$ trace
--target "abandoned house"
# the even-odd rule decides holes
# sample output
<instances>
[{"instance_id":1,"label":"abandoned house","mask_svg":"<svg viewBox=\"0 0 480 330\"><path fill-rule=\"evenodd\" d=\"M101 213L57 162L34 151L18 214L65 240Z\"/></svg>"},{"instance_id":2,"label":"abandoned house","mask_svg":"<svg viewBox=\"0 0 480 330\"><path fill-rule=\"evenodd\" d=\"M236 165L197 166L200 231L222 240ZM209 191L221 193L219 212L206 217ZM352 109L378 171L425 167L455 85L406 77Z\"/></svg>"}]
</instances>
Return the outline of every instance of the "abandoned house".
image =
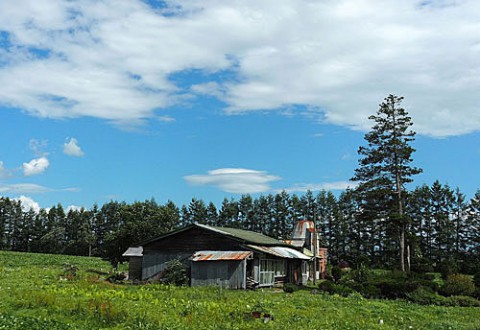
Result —
<instances>
[{"instance_id":1,"label":"abandoned house","mask_svg":"<svg viewBox=\"0 0 480 330\"><path fill-rule=\"evenodd\" d=\"M313 254L305 244L309 244L311 239L299 247L255 232L234 228L216 227L199 224L194 224L142 243L138 246L129 248L122 256L129 258L129 278L133 280L146 280L160 274L165 268L165 263L176 258L187 266L191 286L214 285L235 289L244 289L248 287L267 287L284 282L299 284L305 284L310 277L311 268L309 264L312 260ZM296 238L296 244L300 245L300 238ZM302 235L308 239L309 234Z\"/></svg>"}]
</instances>

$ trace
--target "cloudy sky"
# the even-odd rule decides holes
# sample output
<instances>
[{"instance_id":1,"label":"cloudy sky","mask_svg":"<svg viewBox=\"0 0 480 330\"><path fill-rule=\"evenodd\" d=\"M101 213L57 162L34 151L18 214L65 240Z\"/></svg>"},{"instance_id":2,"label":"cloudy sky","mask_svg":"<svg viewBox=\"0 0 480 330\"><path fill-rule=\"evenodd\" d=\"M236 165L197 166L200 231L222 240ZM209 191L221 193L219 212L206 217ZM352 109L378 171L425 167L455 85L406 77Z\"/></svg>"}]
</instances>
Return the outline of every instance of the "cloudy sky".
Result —
<instances>
[{"instance_id":1,"label":"cloudy sky","mask_svg":"<svg viewBox=\"0 0 480 330\"><path fill-rule=\"evenodd\" d=\"M18 198L35 206L48 207L57 203L89 207L96 203L102 204L112 199L129 201L153 198L162 203L170 199L180 204L195 197L218 203L225 197L276 192L284 189L293 193L324 189L337 192L346 188L357 164L356 151L371 123L366 119L378 109L378 104L390 93L405 96L404 106L413 118L417 134L415 164L425 170L414 184L432 183L435 179L459 188L470 197L480 186L480 2L473 0L387 0L383 1L365 0L186 1L96 0L19 0L0 2L0 195Z\"/></svg>"}]
</instances>

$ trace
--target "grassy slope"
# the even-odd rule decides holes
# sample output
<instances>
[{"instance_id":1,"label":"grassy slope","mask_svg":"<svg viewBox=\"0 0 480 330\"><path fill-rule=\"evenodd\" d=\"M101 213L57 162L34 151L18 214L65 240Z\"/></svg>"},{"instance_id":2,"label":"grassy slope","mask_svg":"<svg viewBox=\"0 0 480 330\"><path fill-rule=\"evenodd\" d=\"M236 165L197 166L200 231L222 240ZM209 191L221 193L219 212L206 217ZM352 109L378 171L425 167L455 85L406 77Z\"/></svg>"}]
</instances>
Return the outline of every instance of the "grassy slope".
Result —
<instances>
[{"instance_id":1,"label":"grassy slope","mask_svg":"<svg viewBox=\"0 0 480 330\"><path fill-rule=\"evenodd\" d=\"M221 329L480 329L480 308L463 308L420 306L401 301L366 300L358 297L346 298L331 296L315 295L305 291L286 294L269 290L261 291L231 291L214 288L178 288L156 285L135 286L110 284L103 281L100 275L86 271L92 269L107 271L110 265L98 259L92 258L5 252L0 252L0 329ZM80 270L78 279L66 280L61 277L64 263L77 265ZM267 323L248 317L250 311L262 309L272 314L275 319Z\"/></svg>"}]
</instances>

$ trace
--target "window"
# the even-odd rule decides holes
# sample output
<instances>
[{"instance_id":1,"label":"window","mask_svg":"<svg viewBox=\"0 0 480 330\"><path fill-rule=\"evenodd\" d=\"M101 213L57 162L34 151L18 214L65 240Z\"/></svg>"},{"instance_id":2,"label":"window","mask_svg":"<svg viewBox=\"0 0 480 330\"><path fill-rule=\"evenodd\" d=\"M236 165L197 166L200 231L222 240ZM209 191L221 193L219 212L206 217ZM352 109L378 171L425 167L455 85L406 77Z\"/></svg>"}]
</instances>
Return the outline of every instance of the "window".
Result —
<instances>
[{"instance_id":1,"label":"window","mask_svg":"<svg viewBox=\"0 0 480 330\"><path fill-rule=\"evenodd\" d=\"M264 259L260 260L259 279L259 286L268 286L273 285L275 281L275 277L285 276L285 262L282 260L277 260Z\"/></svg>"}]
</instances>

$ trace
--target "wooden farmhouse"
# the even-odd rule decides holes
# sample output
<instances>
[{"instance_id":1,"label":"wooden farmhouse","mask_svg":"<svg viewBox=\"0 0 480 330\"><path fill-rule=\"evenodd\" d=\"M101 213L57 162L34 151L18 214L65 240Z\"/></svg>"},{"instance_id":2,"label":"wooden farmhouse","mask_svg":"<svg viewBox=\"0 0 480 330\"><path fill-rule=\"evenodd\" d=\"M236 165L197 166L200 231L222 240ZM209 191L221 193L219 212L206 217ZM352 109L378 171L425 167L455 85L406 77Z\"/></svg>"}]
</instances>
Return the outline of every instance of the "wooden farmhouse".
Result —
<instances>
[{"instance_id":1,"label":"wooden farmhouse","mask_svg":"<svg viewBox=\"0 0 480 330\"><path fill-rule=\"evenodd\" d=\"M194 224L142 243L138 246L129 248L122 256L129 258L129 279L134 280L146 280L160 275L165 268L165 263L174 259L178 259L187 266L191 286L215 285L235 289L244 289L248 287L267 287L284 282L299 284L305 284L310 277L311 264L313 254L304 247L298 247L255 232L234 228L216 227L199 224Z\"/></svg>"}]
</instances>

